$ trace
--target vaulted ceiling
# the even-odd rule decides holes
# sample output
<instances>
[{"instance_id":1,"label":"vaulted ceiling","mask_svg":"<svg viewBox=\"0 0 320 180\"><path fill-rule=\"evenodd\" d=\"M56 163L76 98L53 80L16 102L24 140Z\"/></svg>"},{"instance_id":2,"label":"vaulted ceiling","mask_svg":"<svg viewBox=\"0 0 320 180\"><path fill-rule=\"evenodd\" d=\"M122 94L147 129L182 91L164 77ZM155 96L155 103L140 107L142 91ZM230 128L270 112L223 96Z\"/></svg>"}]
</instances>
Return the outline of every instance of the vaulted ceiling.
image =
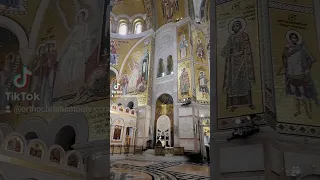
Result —
<instances>
[{"instance_id":1,"label":"vaulted ceiling","mask_svg":"<svg viewBox=\"0 0 320 180\"><path fill-rule=\"evenodd\" d=\"M116 14L117 15L121 14L125 14L129 16L133 16L132 15L141 13L143 14L145 13L144 0L115 0L115 4L112 9L112 13Z\"/></svg>"}]
</instances>

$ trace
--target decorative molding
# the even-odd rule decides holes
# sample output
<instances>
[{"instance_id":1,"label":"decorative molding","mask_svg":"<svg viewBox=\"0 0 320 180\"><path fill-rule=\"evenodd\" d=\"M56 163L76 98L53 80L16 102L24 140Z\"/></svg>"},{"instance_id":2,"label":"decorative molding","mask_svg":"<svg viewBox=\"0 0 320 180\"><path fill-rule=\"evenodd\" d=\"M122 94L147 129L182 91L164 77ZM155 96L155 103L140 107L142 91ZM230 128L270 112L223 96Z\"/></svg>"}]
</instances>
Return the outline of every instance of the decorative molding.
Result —
<instances>
[{"instance_id":1,"label":"decorative molding","mask_svg":"<svg viewBox=\"0 0 320 180\"><path fill-rule=\"evenodd\" d=\"M319 137L320 139L320 127L318 126L312 126L296 124L292 124L279 122L276 125L276 131L279 133L283 134L287 134L303 136L314 137Z\"/></svg>"},{"instance_id":2,"label":"decorative molding","mask_svg":"<svg viewBox=\"0 0 320 180\"><path fill-rule=\"evenodd\" d=\"M233 129L239 126L236 124L236 120L239 119L243 119L247 117L248 116L237 116L239 117L234 117L222 119L218 119L218 131L225 131ZM267 123L266 119L264 114L257 114L257 116L254 120L254 123L258 125L266 125Z\"/></svg>"},{"instance_id":3,"label":"decorative molding","mask_svg":"<svg viewBox=\"0 0 320 180\"><path fill-rule=\"evenodd\" d=\"M110 38L113 39L129 40L134 39L142 38L147 36L151 36L154 32L154 31L155 30L151 29L146 31L139 33L141 34L131 34L123 35L116 33L114 33L110 32Z\"/></svg>"},{"instance_id":4,"label":"decorative molding","mask_svg":"<svg viewBox=\"0 0 320 180\"><path fill-rule=\"evenodd\" d=\"M232 0L216 0L216 4L218 5L229 2L234 1Z\"/></svg>"},{"instance_id":5,"label":"decorative molding","mask_svg":"<svg viewBox=\"0 0 320 180\"><path fill-rule=\"evenodd\" d=\"M279 9L284 10L297 12L311 14L314 12L313 9L313 7L309 7L298 5L291 4L279 2L271 1L269 3L269 8Z\"/></svg>"},{"instance_id":6,"label":"decorative molding","mask_svg":"<svg viewBox=\"0 0 320 180\"><path fill-rule=\"evenodd\" d=\"M128 19L131 24L135 19L139 18L143 18L141 19L146 20L147 16L147 14L143 14L139 13L132 16L129 16L125 14L115 15L114 13L110 12L110 17L111 17L116 21L120 20L121 19Z\"/></svg>"}]
</instances>

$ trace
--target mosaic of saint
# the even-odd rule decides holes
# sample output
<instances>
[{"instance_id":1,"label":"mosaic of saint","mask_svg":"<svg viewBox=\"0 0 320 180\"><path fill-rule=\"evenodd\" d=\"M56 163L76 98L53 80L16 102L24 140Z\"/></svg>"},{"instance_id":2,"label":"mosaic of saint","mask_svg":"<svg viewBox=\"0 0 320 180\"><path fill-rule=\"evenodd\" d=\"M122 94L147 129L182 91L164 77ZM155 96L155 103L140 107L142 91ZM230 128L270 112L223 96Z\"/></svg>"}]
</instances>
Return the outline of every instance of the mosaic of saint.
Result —
<instances>
[{"instance_id":1,"label":"mosaic of saint","mask_svg":"<svg viewBox=\"0 0 320 180\"><path fill-rule=\"evenodd\" d=\"M229 24L229 31L230 35L225 46L224 47L221 54L225 59L225 64L224 79L223 90L226 95L227 100L227 104L226 108L233 112L239 107L244 107L246 106L254 110L255 108L252 101L252 87L255 82L255 77L253 59L250 40L248 34L244 31L246 27L246 23L245 19L241 18L236 18Z\"/></svg>"}]
</instances>

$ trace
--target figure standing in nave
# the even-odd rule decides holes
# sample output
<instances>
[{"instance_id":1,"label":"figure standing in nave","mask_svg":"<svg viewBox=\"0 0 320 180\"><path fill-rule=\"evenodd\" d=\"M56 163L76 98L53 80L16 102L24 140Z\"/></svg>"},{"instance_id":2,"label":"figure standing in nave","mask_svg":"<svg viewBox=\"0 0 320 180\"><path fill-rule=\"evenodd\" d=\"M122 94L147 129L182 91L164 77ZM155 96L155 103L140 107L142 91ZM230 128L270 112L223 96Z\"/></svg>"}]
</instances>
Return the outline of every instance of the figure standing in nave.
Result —
<instances>
[{"instance_id":1,"label":"figure standing in nave","mask_svg":"<svg viewBox=\"0 0 320 180\"><path fill-rule=\"evenodd\" d=\"M186 57L187 55L188 46L188 42L186 38L186 36L184 33L181 37L180 42L180 58L182 59Z\"/></svg>"},{"instance_id":2,"label":"figure standing in nave","mask_svg":"<svg viewBox=\"0 0 320 180\"><path fill-rule=\"evenodd\" d=\"M229 24L229 32L232 35L228 38L227 42L222 51L221 54L225 59L225 69L224 76L223 91L227 96L227 103L226 108L233 112L240 107L248 107L253 110L255 109L252 99L252 88L255 83L255 75L253 57L250 40L248 34L244 32L246 21L242 18L236 18Z\"/></svg>"},{"instance_id":3,"label":"figure standing in nave","mask_svg":"<svg viewBox=\"0 0 320 180\"><path fill-rule=\"evenodd\" d=\"M311 104L312 100L314 101L317 106L319 106L319 101L317 97L317 91L312 79L311 73L311 69L316 60L310 53L305 43L303 42L302 37L296 30L291 30L286 33L287 43L282 54L282 58L283 66L285 69L285 84L286 94L293 96L294 101L296 106L296 112L294 113L294 117L298 117L301 113L300 108L300 103L304 105L305 112L309 119L312 119L312 108Z\"/></svg>"}]
</instances>

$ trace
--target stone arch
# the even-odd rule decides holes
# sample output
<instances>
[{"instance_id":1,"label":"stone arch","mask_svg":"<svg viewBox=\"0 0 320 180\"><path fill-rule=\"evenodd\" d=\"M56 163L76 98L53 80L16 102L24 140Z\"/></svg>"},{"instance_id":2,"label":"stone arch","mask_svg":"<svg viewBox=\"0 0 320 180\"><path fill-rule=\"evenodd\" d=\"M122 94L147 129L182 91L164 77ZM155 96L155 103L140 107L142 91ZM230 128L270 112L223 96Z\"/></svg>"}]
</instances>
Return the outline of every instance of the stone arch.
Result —
<instances>
[{"instance_id":1,"label":"stone arch","mask_svg":"<svg viewBox=\"0 0 320 180\"><path fill-rule=\"evenodd\" d=\"M123 106L127 107L127 105L131 102L132 102L134 106L133 105L133 109L138 107L138 99L135 97L130 97L126 98L123 102Z\"/></svg>"},{"instance_id":2,"label":"stone arch","mask_svg":"<svg viewBox=\"0 0 320 180\"><path fill-rule=\"evenodd\" d=\"M14 130L12 126L8 124L4 123L0 123L0 129L2 132L5 138L8 134L9 134L13 132Z\"/></svg>"},{"instance_id":3,"label":"stone arch","mask_svg":"<svg viewBox=\"0 0 320 180\"><path fill-rule=\"evenodd\" d=\"M29 141L28 144L27 148L26 149L26 153L25 151L26 156L32 156L36 158L44 159L45 158L48 151L48 149L44 141L43 141L39 139L33 139ZM36 151L37 152L32 152L32 151ZM38 152L40 151L41 153Z\"/></svg>"},{"instance_id":4,"label":"stone arch","mask_svg":"<svg viewBox=\"0 0 320 180\"><path fill-rule=\"evenodd\" d=\"M71 151L70 151L67 153L65 161L67 166L77 168L82 168L83 166L83 160L81 154L77 151L73 151L75 150Z\"/></svg>"},{"instance_id":5,"label":"stone arch","mask_svg":"<svg viewBox=\"0 0 320 180\"><path fill-rule=\"evenodd\" d=\"M75 144L83 143L88 141L89 133L89 126L87 121L84 115L80 113L65 113L53 119L49 125L48 132L49 140L48 138L48 143L47 143L49 146L54 144L54 143L56 136L60 129L67 125L73 127L75 131L76 138L75 139Z\"/></svg>"},{"instance_id":6,"label":"stone arch","mask_svg":"<svg viewBox=\"0 0 320 180\"><path fill-rule=\"evenodd\" d=\"M48 128L48 124L46 120L42 118L38 117L34 117L32 118L27 120L22 123L16 128L16 132L20 133L21 135L25 136L29 133L30 136L32 132L36 134L38 139L42 139L42 140L46 141L45 136L46 138L46 133ZM26 136L25 138L28 140Z\"/></svg>"},{"instance_id":7,"label":"stone arch","mask_svg":"<svg viewBox=\"0 0 320 180\"><path fill-rule=\"evenodd\" d=\"M157 97L154 108L155 108L154 115L154 128L153 128L155 133L154 134L154 141L155 143L158 139L159 134L158 133L159 128L158 127L158 120L165 119L165 116L167 116L166 120L170 119L169 120L169 129L165 129L169 131L166 131L160 130L160 135L161 137L163 132L165 136L163 136L167 139L167 135L168 137L169 135L169 140L166 140L166 142L165 142L167 146L173 146L174 144L174 106L173 108L174 101L172 95L171 95L168 93L164 93L159 96L157 96ZM173 112L170 114L166 113L165 115L157 110L158 109L162 109L163 107L163 105L172 105L170 106L164 107L168 113L169 111Z\"/></svg>"},{"instance_id":8,"label":"stone arch","mask_svg":"<svg viewBox=\"0 0 320 180\"><path fill-rule=\"evenodd\" d=\"M19 41L19 48L20 48L19 52L21 56L22 61L24 64L28 64L28 53L29 41L26 33L24 30L18 23L11 19L7 17L0 15L0 26L5 28L9 30L13 33L15 34Z\"/></svg>"},{"instance_id":9,"label":"stone arch","mask_svg":"<svg viewBox=\"0 0 320 180\"><path fill-rule=\"evenodd\" d=\"M75 128L74 127L69 125L64 125L66 126L61 127L58 132L57 132L55 137L54 144L60 145L65 151L68 151L73 149L72 145L73 146L75 144L76 136Z\"/></svg>"},{"instance_id":10,"label":"stone arch","mask_svg":"<svg viewBox=\"0 0 320 180\"><path fill-rule=\"evenodd\" d=\"M64 162L66 156L66 153L61 146L57 145L52 145L49 149L47 155L47 157L46 157L49 162L59 164L65 163ZM60 156L55 156L54 151L56 151L60 153ZM58 159L55 158L60 158Z\"/></svg>"},{"instance_id":11,"label":"stone arch","mask_svg":"<svg viewBox=\"0 0 320 180\"><path fill-rule=\"evenodd\" d=\"M11 132L13 133L8 134L5 138L2 144L2 146L1 148L8 152L8 151L11 152L19 154L23 154L27 145L27 143L24 137L20 134L16 132Z\"/></svg>"},{"instance_id":12,"label":"stone arch","mask_svg":"<svg viewBox=\"0 0 320 180\"><path fill-rule=\"evenodd\" d=\"M114 72L115 76L116 74L116 78L119 82L120 76L119 78L119 74L117 70L118 69L116 69L112 67L110 67L110 71Z\"/></svg>"}]
</instances>

